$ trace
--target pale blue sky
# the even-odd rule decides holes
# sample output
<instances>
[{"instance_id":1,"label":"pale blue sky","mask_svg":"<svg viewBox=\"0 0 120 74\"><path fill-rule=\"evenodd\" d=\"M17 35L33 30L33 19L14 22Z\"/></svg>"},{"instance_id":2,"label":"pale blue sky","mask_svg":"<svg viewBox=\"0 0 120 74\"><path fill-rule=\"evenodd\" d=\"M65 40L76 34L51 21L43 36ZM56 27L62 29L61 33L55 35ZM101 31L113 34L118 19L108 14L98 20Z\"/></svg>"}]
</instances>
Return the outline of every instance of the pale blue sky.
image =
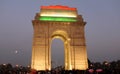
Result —
<instances>
[{"instance_id":1,"label":"pale blue sky","mask_svg":"<svg viewBox=\"0 0 120 74\"><path fill-rule=\"evenodd\" d=\"M8 63L17 64L26 65L30 64L31 58L31 51L32 39L33 29L31 21L33 20L36 13L40 12L40 6L43 5L66 5L71 7L75 7L78 9L78 13L82 15L84 19L87 23L85 27L85 31L87 47L88 58L92 61L101 61L99 62L106 60L111 61L120 59L120 54L119 56L120 50L120 25L120 0L0 0L0 64L3 63ZM56 55L58 54L56 53L60 53L62 54L61 56L63 56L63 46L62 42L59 40L54 40L53 43L53 48L52 50L54 55L61 60L63 57L62 58ZM59 45L57 50L55 50L55 49L57 45ZM16 49L18 52L19 53L15 54L14 50L15 52ZM55 59L54 60L56 59L54 56Z\"/></svg>"}]
</instances>

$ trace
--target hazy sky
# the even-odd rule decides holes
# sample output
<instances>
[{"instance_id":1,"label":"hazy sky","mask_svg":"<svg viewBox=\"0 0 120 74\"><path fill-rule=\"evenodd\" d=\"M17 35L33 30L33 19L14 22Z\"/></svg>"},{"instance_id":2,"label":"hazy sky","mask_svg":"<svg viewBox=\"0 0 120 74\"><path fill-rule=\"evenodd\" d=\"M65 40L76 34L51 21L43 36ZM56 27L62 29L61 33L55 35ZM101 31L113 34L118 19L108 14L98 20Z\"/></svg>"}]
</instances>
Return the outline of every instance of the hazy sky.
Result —
<instances>
[{"instance_id":1,"label":"hazy sky","mask_svg":"<svg viewBox=\"0 0 120 74\"><path fill-rule=\"evenodd\" d=\"M111 61L120 59L120 0L0 0L0 64L5 63L12 63L13 65L17 64L26 66L27 65L29 64L30 66L31 59L32 41L33 29L31 21L33 20L36 13L40 12L40 6L43 5L66 5L71 7L75 7L78 9L78 13L82 15L84 19L87 23L85 27L85 31L87 48L88 58L92 61L97 61L101 62L105 60ZM55 39L54 41L53 39L52 50L52 55L55 56L53 60L54 61L55 59L55 64L58 64L59 62L63 62L64 49L63 48L63 42L60 40ZM18 51L17 53L14 51Z\"/></svg>"}]
</instances>

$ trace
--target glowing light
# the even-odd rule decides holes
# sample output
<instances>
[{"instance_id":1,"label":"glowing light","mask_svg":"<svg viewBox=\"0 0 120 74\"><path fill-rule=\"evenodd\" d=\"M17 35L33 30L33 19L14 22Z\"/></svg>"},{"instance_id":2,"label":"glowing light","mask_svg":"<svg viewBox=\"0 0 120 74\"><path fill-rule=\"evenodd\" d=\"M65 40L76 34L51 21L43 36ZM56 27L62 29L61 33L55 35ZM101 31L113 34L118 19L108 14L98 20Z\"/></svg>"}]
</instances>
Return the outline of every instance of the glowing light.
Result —
<instances>
[{"instance_id":1,"label":"glowing light","mask_svg":"<svg viewBox=\"0 0 120 74\"><path fill-rule=\"evenodd\" d=\"M16 67L20 66L18 65L17 63Z\"/></svg>"},{"instance_id":2,"label":"glowing light","mask_svg":"<svg viewBox=\"0 0 120 74\"><path fill-rule=\"evenodd\" d=\"M49 70L51 70L50 65L48 69Z\"/></svg>"},{"instance_id":3,"label":"glowing light","mask_svg":"<svg viewBox=\"0 0 120 74\"><path fill-rule=\"evenodd\" d=\"M61 14L57 13L55 13L49 14L51 13L45 14L47 13L41 13L40 16L46 16L59 17L78 17L74 14L63 14L59 13Z\"/></svg>"},{"instance_id":4,"label":"glowing light","mask_svg":"<svg viewBox=\"0 0 120 74\"><path fill-rule=\"evenodd\" d=\"M7 64L2 64L5 66Z\"/></svg>"},{"instance_id":5,"label":"glowing light","mask_svg":"<svg viewBox=\"0 0 120 74\"><path fill-rule=\"evenodd\" d=\"M68 38L68 42L69 41L72 39Z\"/></svg>"},{"instance_id":6,"label":"glowing light","mask_svg":"<svg viewBox=\"0 0 120 74\"><path fill-rule=\"evenodd\" d=\"M77 11L73 11L63 10L55 10L51 9L53 10L49 10L45 9L47 10L43 9L42 9L40 13L40 16L47 16L60 17L77 17Z\"/></svg>"},{"instance_id":7,"label":"glowing light","mask_svg":"<svg viewBox=\"0 0 120 74\"><path fill-rule=\"evenodd\" d=\"M46 16L59 17L77 17L77 12L76 8L71 8L67 6L55 5L57 6L41 6L41 9L40 16Z\"/></svg>"},{"instance_id":8,"label":"glowing light","mask_svg":"<svg viewBox=\"0 0 120 74\"><path fill-rule=\"evenodd\" d=\"M71 22L76 22L77 20L76 19L77 15L77 11L76 8L71 8L67 6L56 5L54 6L41 6L41 9L40 16L39 20L44 21L58 21Z\"/></svg>"},{"instance_id":9,"label":"glowing light","mask_svg":"<svg viewBox=\"0 0 120 74\"><path fill-rule=\"evenodd\" d=\"M44 21L64 21L75 22L77 20L75 18L71 18L61 17L40 17L39 20Z\"/></svg>"},{"instance_id":10,"label":"glowing light","mask_svg":"<svg viewBox=\"0 0 120 74\"><path fill-rule=\"evenodd\" d=\"M27 67L30 68L29 64Z\"/></svg>"},{"instance_id":11,"label":"glowing light","mask_svg":"<svg viewBox=\"0 0 120 74\"><path fill-rule=\"evenodd\" d=\"M41 6L41 9L56 9L69 10L76 10L76 8L71 8L67 6L57 5L54 6L52 5L48 6Z\"/></svg>"},{"instance_id":12,"label":"glowing light","mask_svg":"<svg viewBox=\"0 0 120 74\"><path fill-rule=\"evenodd\" d=\"M92 69L87 70L91 73L93 73L95 71Z\"/></svg>"},{"instance_id":13,"label":"glowing light","mask_svg":"<svg viewBox=\"0 0 120 74\"><path fill-rule=\"evenodd\" d=\"M15 53L16 54L19 52L16 50Z\"/></svg>"},{"instance_id":14,"label":"glowing light","mask_svg":"<svg viewBox=\"0 0 120 74\"><path fill-rule=\"evenodd\" d=\"M95 70L98 72L102 72L104 70L100 69Z\"/></svg>"},{"instance_id":15,"label":"glowing light","mask_svg":"<svg viewBox=\"0 0 120 74\"><path fill-rule=\"evenodd\" d=\"M70 65L70 70L72 70L72 65Z\"/></svg>"}]
</instances>

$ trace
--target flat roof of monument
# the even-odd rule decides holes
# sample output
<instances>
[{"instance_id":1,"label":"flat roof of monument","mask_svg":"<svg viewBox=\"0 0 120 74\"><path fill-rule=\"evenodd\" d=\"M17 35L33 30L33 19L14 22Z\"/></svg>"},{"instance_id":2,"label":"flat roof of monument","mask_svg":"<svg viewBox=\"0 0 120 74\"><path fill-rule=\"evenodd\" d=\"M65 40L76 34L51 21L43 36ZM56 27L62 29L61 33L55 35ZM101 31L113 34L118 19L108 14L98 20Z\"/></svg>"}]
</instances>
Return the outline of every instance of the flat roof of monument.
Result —
<instances>
[{"instance_id":1,"label":"flat roof of monument","mask_svg":"<svg viewBox=\"0 0 120 74\"><path fill-rule=\"evenodd\" d=\"M50 5L48 6L42 6L39 8L44 9L55 9L60 10L58 9L63 10L73 10L73 11L78 9L75 8L66 6L60 5Z\"/></svg>"}]
</instances>

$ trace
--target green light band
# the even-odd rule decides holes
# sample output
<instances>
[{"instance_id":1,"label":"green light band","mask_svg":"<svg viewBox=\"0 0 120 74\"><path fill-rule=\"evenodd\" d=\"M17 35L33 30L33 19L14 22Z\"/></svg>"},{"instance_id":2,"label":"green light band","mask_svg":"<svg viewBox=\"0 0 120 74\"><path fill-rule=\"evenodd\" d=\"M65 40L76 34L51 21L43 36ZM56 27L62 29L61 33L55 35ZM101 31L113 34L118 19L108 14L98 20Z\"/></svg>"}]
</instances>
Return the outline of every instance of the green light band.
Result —
<instances>
[{"instance_id":1,"label":"green light band","mask_svg":"<svg viewBox=\"0 0 120 74\"><path fill-rule=\"evenodd\" d=\"M39 20L44 21L57 21L70 22L74 22L78 21L74 18L62 17L40 17Z\"/></svg>"}]
</instances>

